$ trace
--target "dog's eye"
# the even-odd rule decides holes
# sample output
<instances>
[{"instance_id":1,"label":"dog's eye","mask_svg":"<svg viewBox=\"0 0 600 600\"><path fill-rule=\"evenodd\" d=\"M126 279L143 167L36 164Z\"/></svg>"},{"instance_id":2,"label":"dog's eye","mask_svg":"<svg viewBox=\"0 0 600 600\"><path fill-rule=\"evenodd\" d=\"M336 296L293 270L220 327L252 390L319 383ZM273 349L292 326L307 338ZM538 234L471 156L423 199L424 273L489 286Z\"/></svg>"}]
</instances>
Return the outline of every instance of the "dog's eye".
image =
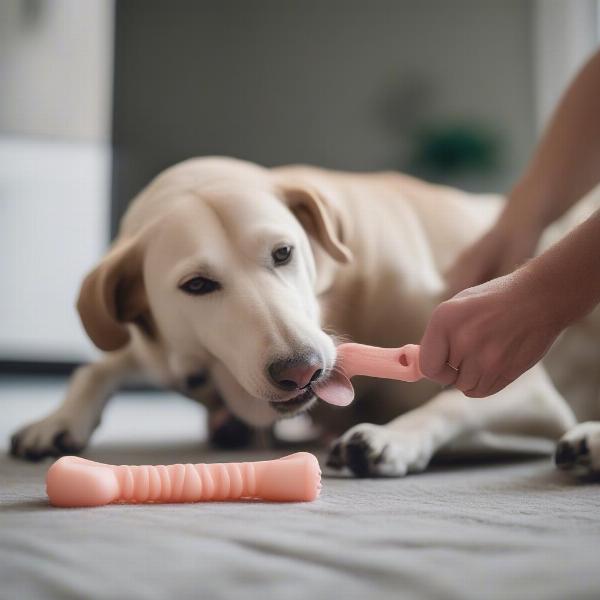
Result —
<instances>
[{"instance_id":1,"label":"dog's eye","mask_svg":"<svg viewBox=\"0 0 600 600\"><path fill-rule=\"evenodd\" d=\"M283 245L273 250L272 255L273 260L275 265L278 266L286 264L291 260L293 250L293 246Z\"/></svg>"},{"instance_id":2,"label":"dog's eye","mask_svg":"<svg viewBox=\"0 0 600 600\"><path fill-rule=\"evenodd\" d=\"M221 285L217 282L203 277L197 276L180 285L181 290L191 295L204 295L215 291L221 288Z\"/></svg>"}]
</instances>

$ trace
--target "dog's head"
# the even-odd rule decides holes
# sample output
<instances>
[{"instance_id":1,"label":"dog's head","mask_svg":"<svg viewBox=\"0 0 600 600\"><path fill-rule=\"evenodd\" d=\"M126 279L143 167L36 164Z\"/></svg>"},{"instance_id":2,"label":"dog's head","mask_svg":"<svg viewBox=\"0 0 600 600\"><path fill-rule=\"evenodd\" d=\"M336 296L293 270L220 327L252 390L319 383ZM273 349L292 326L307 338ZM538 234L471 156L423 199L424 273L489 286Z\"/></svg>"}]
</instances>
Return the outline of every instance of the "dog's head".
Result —
<instances>
[{"instance_id":1,"label":"dog's head","mask_svg":"<svg viewBox=\"0 0 600 600\"><path fill-rule=\"evenodd\" d=\"M196 179L182 177L181 168L165 172L161 187L154 184L144 193L165 196L156 200L155 220L132 234L123 236L83 283L77 307L87 333L98 347L109 352L128 345L132 333L146 336L161 346L171 367L183 378L201 369L207 371L224 399L239 416L256 424L266 423L279 414L293 413L309 405L314 397L309 385L334 365L335 349L332 339L321 330L318 297L331 284L338 266L351 260L350 251L345 247L341 220L336 207L317 189L266 171L257 178L236 177L235 162L224 177L209 177L210 169L202 168ZM185 182L181 185L164 185L170 178Z\"/></svg>"}]
</instances>

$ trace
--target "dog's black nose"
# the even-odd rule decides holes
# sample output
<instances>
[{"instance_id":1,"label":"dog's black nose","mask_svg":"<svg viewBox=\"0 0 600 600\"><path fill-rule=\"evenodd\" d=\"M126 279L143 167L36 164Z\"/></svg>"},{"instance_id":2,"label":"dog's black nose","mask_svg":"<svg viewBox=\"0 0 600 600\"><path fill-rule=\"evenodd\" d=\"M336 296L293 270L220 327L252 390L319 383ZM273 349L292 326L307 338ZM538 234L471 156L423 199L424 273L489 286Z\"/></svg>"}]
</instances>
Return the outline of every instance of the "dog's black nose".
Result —
<instances>
[{"instance_id":1,"label":"dog's black nose","mask_svg":"<svg viewBox=\"0 0 600 600\"><path fill-rule=\"evenodd\" d=\"M268 370L269 376L276 385L283 390L287 391L300 390L306 388L311 382L315 381L321 376L323 367L320 359L315 353L308 356L296 357L292 357L275 361L269 365Z\"/></svg>"}]
</instances>

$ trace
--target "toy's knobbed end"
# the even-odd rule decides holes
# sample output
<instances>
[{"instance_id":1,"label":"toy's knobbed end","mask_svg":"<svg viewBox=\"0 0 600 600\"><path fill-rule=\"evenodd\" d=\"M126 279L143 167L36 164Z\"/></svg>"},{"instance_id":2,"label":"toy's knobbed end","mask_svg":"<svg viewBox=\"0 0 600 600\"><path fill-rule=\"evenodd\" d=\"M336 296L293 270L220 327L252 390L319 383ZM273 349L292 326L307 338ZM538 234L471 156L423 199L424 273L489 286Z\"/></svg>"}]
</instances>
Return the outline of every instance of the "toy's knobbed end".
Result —
<instances>
[{"instance_id":1,"label":"toy's knobbed end","mask_svg":"<svg viewBox=\"0 0 600 600\"><path fill-rule=\"evenodd\" d=\"M67 456L59 459L49 469L46 479L47 494L52 505L62 507L85 507L106 505L119 497L119 485L114 471L108 466L74 456Z\"/></svg>"},{"instance_id":2,"label":"toy's knobbed end","mask_svg":"<svg viewBox=\"0 0 600 600\"><path fill-rule=\"evenodd\" d=\"M314 455L306 452L298 452L280 459L263 463L266 467L262 474L259 486L261 497L269 500L282 502L299 501L313 501L319 496L321 488L321 471L318 461Z\"/></svg>"},{"instance_id":3,"label":"toy's knobbed end","mask_svg":"<svg viewBox=\"0 0 600 600\"><path fill-rule=\"evenodd\" d=\"M407 381L417 381L423 378L424 376L420 369L420 346L413 344L406 344L401 350L399 357L400 364L407 369L405 379Z\"/></svg>"},{"instance_id":4,"label":"toy's knobbed end","mask_svg":"<svg viewBox=\"0 0 600 600\"><path fill-rule=\"evenodd\" d=\"M312 501L319 497L322 489L321 476L322 474L318 460L313 454L306 452L299 452L284 458L297 457L299 460L301 457L305 464L306 490L305 497L307 501Z\"/></svg>"}]
</instances>

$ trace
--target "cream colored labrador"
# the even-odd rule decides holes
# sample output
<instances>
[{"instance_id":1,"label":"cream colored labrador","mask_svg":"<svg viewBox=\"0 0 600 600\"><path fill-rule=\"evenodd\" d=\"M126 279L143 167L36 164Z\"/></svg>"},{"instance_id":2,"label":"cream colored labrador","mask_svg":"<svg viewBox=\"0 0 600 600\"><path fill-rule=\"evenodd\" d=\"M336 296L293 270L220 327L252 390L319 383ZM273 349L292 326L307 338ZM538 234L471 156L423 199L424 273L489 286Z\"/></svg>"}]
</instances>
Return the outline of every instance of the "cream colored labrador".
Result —
<instances>
[{"instance_id":1,"label":"cream colored labrador","mask_svg":"<svg viewBox=\"0 0 600 600\"><path fill-rule=\"evenodd\" d=\"M424 469L437 451L497 449L548 451L566 433L558 458L562 464L600 468L600 435L595 424L577 425L575 415L540 365L497 395L484 399L469 399L455 389L441 390L429 382L409 384L369 379L357 382L357 401L347 409L317 405L310 383L327 378L336 361L336 336L383 347L418 342L430 313L444 292L443 273L466 245L476 239L493 221L501 204L501 198L475 196L394 173L351 174L298 166L269 169L230 158L203 158L186 161L163 172L136 197L123 220L119 234L108 254L83 282L78 303L82 323L93 342L106 353L101 361L81 368L73 376L64 403L48 417L19 431L12 439L12 454L34 459L82 449L87 443L112 392L131 375L143 373L157 383L204 402L214 411L218 397L234 415L253 426L267 427L279 418L314 407L314 416L327 431L341 437L333 444L328 463L331 469L355 474L396 476ZM585 355L592 373L577 372L591 383L577 395L597 404L598 336L594 355ZM581 324L589 338L593 325Z\"/></svg>"}]
</instances>

